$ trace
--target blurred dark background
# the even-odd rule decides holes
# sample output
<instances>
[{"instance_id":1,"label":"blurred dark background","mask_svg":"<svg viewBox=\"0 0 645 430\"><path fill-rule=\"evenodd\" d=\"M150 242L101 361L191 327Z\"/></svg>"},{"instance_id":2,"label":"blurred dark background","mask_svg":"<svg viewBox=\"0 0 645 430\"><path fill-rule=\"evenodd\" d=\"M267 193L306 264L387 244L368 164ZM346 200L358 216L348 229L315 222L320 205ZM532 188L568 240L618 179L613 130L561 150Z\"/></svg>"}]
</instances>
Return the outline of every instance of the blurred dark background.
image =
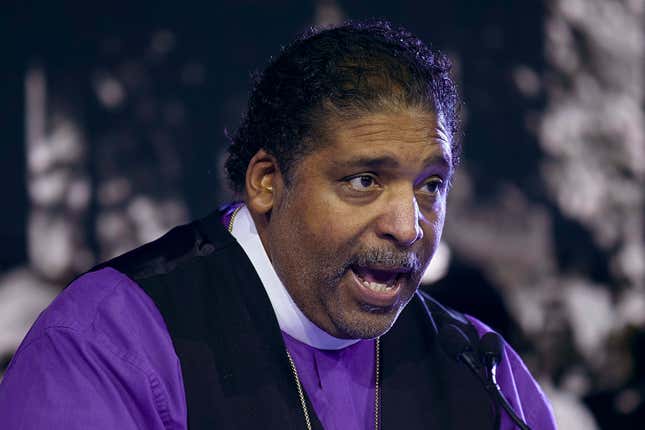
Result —
<instances>
[{"instance_id":1,"label":"blurred dark background","mask_svg":"<svg viewBox=\"0 0 645 430\"><path fill-rule=\"evenodd\" d=\"M232 197L223 178L222 167L227 141L225 130L234 130L245 109L251 74L308 26L337 24L346 19L381 17L405 27L451 57L464 100L464 161L451 194L444 240L423 286L446 304L479 317L506 336L525 359L551 399L561 429L637 429L645 416L645 220L645 0L448 1L215 1L206 3L142 2L4 2L0 9L2 76L0 83L0 178L4 192L0 234L0 374L35 317L69 280L98 262L153 239L175 225L206 214Z\"/></svg>"}]
</instances>

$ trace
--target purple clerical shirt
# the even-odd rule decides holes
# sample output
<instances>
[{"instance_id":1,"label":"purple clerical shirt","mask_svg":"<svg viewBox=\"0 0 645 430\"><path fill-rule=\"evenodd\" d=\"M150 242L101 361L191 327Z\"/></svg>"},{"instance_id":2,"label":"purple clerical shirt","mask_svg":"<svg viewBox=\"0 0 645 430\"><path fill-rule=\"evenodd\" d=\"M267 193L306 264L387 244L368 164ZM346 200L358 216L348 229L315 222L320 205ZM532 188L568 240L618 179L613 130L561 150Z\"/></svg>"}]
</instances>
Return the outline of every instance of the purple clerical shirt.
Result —
<instances>
[{"instance_id":1,"label":"purple clerical shirt","mask_svg":"<svg viewBox=\"0 0 645 430\"><path fill-rule=\"evenodd\" d=\"M375 428L375 340L364 340L339 350L320 350L299 341L283 332L283 338L298 371L300 380L323 427L327 430L353 429L358 430Z\"/></svg>"},{"instance_id":2,"label":"purple clerical shirt","mask_svg":"<svg viewBox=\"0 0 645 430\"><path fill-rule=\"evenodd\" d=\"M187 429L186 403L180 365L162 317L153 302L135 282L111 267L83 275L65 289L40 316L18 349L0 385L0 428L4 430L59 429L63 430L88 429ZM283 333L285 343L296 364L302 384L317 415L326 429L350 429L374 428L374 341L362 341L338 351L318 350L300 342ZM534 430L552 430L555 426L549 406L539 388L515 352L506 344L504 360L499 367L497 375L504 394ZM476 319L470 318L481 335L490 329ZM509 420L503 415L502 429L513 429Z\"/></svg>"}]
</instances>

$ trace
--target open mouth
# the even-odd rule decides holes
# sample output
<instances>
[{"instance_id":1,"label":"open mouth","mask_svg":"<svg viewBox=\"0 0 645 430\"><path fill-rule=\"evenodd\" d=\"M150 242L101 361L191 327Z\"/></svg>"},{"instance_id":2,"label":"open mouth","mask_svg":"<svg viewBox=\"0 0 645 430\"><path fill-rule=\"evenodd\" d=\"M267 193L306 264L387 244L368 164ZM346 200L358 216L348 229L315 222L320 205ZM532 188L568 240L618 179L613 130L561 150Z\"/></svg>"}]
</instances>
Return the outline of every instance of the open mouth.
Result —
<instances>
[{"instance_id":1,"label":"open mouth","mask_svg":"<svg viewBox=\"0 0 645 430\"><path fill-rule=\"evenodd\" d=\"M385 292L395 287L397 281L402 275L402 271L378 269L365 267L353 266L352 269L363 286L377 292Z\"/></svg>"},{"instance_id":2,"label":"open mouth","mask_svg":"<svg viewBox=\"0 0 645 430\"><path fill-rule=\"evenodd\" d=\"M357 297L361 302L372 305L382 307L388 307L396 303L400 291L405 279L409 272L404 269L392 268L364 267L355 265L350 268L354 276L355 284L354 290Z\"/></svg>"}]
</instances>

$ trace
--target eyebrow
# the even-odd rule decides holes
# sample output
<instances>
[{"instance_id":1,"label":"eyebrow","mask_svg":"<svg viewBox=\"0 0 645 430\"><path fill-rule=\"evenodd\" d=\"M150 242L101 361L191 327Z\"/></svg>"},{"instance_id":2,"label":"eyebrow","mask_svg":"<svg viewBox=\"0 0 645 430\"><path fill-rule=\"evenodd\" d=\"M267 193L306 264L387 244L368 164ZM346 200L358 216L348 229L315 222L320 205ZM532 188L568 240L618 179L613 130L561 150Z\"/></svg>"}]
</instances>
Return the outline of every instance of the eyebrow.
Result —
<instances>
[{"instance_id":1,"label":"eyebrow","mask_svg":"<svg viewBox=\"0 0 645 430\"><path fill-rule=\"evenodd\" d=\"M368 168L372 169L395 168L399 167L399 163L396 158L386 155L374 157L368 156L359 156L346 160L334 162L340 167L349 168ZM451 164L443 154L438 154L427 157L423 162L423 166L439 165L446 169L451 169Z\"/></svg>"}]
</instances>

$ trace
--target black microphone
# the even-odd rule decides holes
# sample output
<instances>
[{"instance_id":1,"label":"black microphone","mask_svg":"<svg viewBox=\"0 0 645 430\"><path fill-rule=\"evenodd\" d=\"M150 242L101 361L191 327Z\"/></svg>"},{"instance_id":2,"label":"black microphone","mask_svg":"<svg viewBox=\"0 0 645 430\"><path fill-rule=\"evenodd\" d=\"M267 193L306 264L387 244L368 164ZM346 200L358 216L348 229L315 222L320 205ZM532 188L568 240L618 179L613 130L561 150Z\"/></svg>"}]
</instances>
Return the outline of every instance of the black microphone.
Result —
<instances>
[{"instance_id":1,"label":"black microphone","mask_svg":"<svg viewBox=\"0 0 645 430\"><path fill-rule=\"evenodd\" d=\"M480 341L479 346L480 355L478 355L470 341L460 328L452 324L443 327L439 332L439 343L446 354L457 361L464 363L480 381L489 395L497 405L504 409L515 424L522 430L531 430L529 426L517 415L502 393L496 379L496 365L502 360L503 342L500 336L496 333L490 332L484 335ZM499 416L496 420L497 426Z\"/></svg>"},{"instance_id":2,"label":"black microphone","mask_svg":"<svg viewBox=\"0 0 645 430\"><path fill-rule=\"evenodd\" d=\"M499 428L500 421L499 410L499 405L487 386L487 383L481 362L476 358L477 356L469 339L461 329L453 324L450 324L442 327L438 334L439 343L444 352L450 357L458 362L464 363L483 385L492 402L495 406L495 417L494 428Z\"/></svg>"},{"instance_id":3,"label":"black microphone","mask_svg":"<svg viewBox=\"0 0 645 430\"><path fill-rule=\"evenodd\" d=\"M503 353L503 348L504 348L502 339L500 335L494 332L487 332L480 340L479 347L483 362L487 368L493 368L502 361Z\"/></svg>"},{"instance_id":4,"label":"black microphone","mask_svg":"<svg viewBox=\"0 0 645 430\"><path fill-rule=\"evenodd\" d=\"M503 394L496 380L496 366L502 360L503 354L503 342L500 335L494 332L487 332L480 340L479 347L482 360L485 365L488 391L494 395L498 402L503 408L516 425L517 425L523 430L530 430L530 427L519 417Z\"/></svg>"}]
</instances>

